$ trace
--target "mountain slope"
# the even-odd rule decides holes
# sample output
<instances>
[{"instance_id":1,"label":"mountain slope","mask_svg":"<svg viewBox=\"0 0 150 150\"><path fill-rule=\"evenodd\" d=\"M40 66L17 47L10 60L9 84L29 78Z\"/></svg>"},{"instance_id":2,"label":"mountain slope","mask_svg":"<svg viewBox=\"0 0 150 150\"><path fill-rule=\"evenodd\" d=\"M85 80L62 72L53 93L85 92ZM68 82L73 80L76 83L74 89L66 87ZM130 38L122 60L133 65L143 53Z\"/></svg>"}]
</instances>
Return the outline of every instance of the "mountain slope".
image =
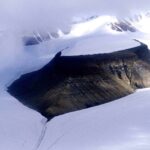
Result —
<instances>
[{"instance_id":1,"label":"mountain slope","mask_svg":"<svg viewBox=\"0 0 150 150\"><path fill-rule=\"evenodd\" d=\"M2 90L0 90L0 149L5 150L34 150L36 146L38 139L41 134L44 123L47 120L43 117L38 113L24 106L20 103L14 98L6 92Z\"/></svg>"},{"instance_id":2,"label":"mountain slope","mask_svg":"<svg viewBox=\"0 0 150 150\"><path fill-rule=\"evenodd\" d=\"M149 142L150 138L150 127L149 129L150 124L149 120L150 106L150 89L146 89L138 91L134 94L110 103L80 111L60 116L53 119L46 125L48 129L44 139L39 149L40 150L49 150L47 149L56 150L100 150L149 150L150 146Z\"/></svg>"},{"instance_id":3,"label":"mountain slope","mask_svg":"<svg viewBox=\"0 0 150 150\"><path fill-rule=\"evenodd\" d=\"M91 107L111 101L127 95L132 93L135 89L142 88L150 86L150 81L149 77L150 73L150 53L146 45L142 44L140 46L122 51L106 54L89 55L81 56L61 56L61 52L58 53L52 61L40 70L35 72L24 75L19 79L12 84L8 89L9 92L18 99L24 104L39 111L40 112L49 119L56 116L69 112Z\"/></svg>"},{"instance_id":4,"label":"mountain slope","mask_svg":"<svg viewBox=\"0 0 150 150\"><path fill-rule=\"evenodd\" d=\"M111 35L115 34L126 33L131 33L136 35L136 33L145 34L149 34L150 32L149 25L150 27L150 12L140 12L142 13L132 15L127 17L118 18L117 16L106 15L102 15L90 16L86 18L82 18L78 17L78 21L72 21L72 24L69 25L68 29L65 30L67 31L63 31L60 29L54 32L46 31L38 31L25 35L23 35L23 41L26 46L29 46L39 44L43 42L48 41L55 39L67 38L80 37L97 33L102 34L106 34L106 33Z\"/></svg>"},{"instance_id":5,"label":"mountain slope","mask_svg":"<svg viewBox=\"0 0 150 150\"><path fill-rule=\"evenodd\" d=\"M148 22L146 17L145 21L133 21L137 23L138 30L142 28L140 33L136 34L138 31L131 34L128 32L113 32L108 23L109 21L100 22L100 26L96 24L96 26L90 24L90 32L88 31L89 27L85 25L82 29L86 28L79 37L76 36L78 31L81 29L79 25L78 30L74 30L73 34L65 35L57 39L57 34L49 41L42 40L38 37L38 43L36 46L29 43L28 47L24 47L24 48L28 55L15 55L15 53L10 51L6 51L2 45L0 53L0 58L5 61L1 63L2 66L6 64L7 68L1 67L0 70L0 145L0 149L5 150L32 150L36 149L45 150L49 149L58 150L74 150L72 149L81 150L95 150L99 149L106 150L150 150L149 139L150 135L149 128L149 97L150 99L149 91L139 91L135 94L111 103L64 115L54 118L49 122L37 112L22 105L18 100L14 98L6 92L6 87L15 79L16 79L22 74L39 69L58 52L62 50L63 59L67 56L106 53L137 46L136 42L132 42L132 39L140 39L144 40L142 32L145 31L146 34L149 30L149 25L144 22ZM117 68L122 74L116 72L114 63L113 69L111 69L116 75L117 80L121 83L122 81L118 78L123 76L123 82L129 81L126 77L124 72L121 67ZM138 61L137 71L143 78L147 77L147 71L143 70L140 64L144 64ZM135 88L143 86L150 83L148 82L143 84L142 80L138 80L140 84L133 83L131 90L127 94L132 92ZM17 63L13 63L10 59L13 54L15 59ZM13 80L6 81L6 77L14 77ZM133 54L136 58L142 54L142 52L139 54ZM91 19L95 19L98 17L93 17L84 21L90 21ZM4 50L9 53L5 56L3 54ZM88 91L90 96L90 89L84 88ZM6 44L11 45L8 41L5 41ZM75 83L74 77L71 82ZM149 41L149 34L146 40ZM89 82L88 88L92 85ZM79 93L75 91L75 96ZM114 86L109 83L108 86ZM115 22L115 20L111 20L111 22ZM139 79L139 75L135 77ZM89 107L88 103L85 107ZM43 61L42 66L40 63Z\"/></svg>"}]
</instances>

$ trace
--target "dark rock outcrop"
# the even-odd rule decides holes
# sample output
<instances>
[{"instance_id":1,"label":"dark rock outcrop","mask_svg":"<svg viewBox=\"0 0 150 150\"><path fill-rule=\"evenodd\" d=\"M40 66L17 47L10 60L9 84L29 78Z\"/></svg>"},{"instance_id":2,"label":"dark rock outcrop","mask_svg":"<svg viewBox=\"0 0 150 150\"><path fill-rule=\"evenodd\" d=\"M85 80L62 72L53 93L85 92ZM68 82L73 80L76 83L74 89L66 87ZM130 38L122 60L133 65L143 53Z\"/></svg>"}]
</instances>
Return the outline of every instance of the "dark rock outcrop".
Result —
<instances>
[{"instance_id":1,"label":"dark rock outcrop","mask_svg":"<svg viewBox=\"0 0 150 150\"><path fill-rule=\"evenodd\" d=\"M112 30L114 30L120 32L125 32L123 31L127 32L125 31L136 32L137 30L134 26L133 27L131 23L125 20L124 21L120 21L113 23L110 24Z\"/></svg>"},{"instance_id":2,"label":"dark rock outcrop","mask_svg":"<svg viewBox=\"0 0 150 150\"><path fill-rule=\"evenodd\" d=\"M146 45L142 44L140 46L133 48L121 51L111 53L107 54L101 54L81 56L61 56L61 52L57 54L53 60L43 68L37 71L24 75L19 79L14 82L8 89L11 94L24 104L40 112L49 119L55 116L63 114L69 112L79 110L90 107L106 103L117 99L132 93L139 88L150 87L150 53Z\"/></svg>"}]
</instances>

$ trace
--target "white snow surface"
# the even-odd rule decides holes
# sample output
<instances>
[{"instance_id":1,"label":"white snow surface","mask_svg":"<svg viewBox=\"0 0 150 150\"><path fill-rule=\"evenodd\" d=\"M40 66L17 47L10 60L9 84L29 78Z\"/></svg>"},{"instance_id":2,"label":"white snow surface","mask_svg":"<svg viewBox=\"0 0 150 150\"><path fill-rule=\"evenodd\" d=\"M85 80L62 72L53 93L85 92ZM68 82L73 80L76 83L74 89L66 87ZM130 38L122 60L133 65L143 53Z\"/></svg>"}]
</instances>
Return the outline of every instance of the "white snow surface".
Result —
<instances>
[{"instance_id":1,"label":"white snow surface","mask_svg":"<svg viewBox=\"0 0 150 150\"><path fill-rule=\"evenodd\" d=\"M12 66L9 68L3 68L3 71L0 72L0 150L36 150L42 134L44 126L47 121L47 119L37 112L27 107L22 104L16 99L9 95L6 90L8 85L15 79L16 79L23 73L28 72L34 68L35 70L36 66L35 63L32 63L36 60L27 63L31 63L29 68L29 64L23 69L19 67L19 69L16 65L16 68ZM41 62L40 66L38 63L38 68L44 65L46 61L41 61Z\"/></svg>"},{"instance_id":2,"label":"white snow surface","mask_svg":"<svg viewBox=\"0 0 150 150\"><path fill-rule=\"evenodd\" d=\"M146 89L144 90L140 90L133 94L124 98L114 101L110 103L91 108L71 113L57 117L50 121L47 125L47 131L39 150L150 150L150 115L149 117L150 110L150 89Z\"/></svg>"},{"instance_id":3,"label":"white snow surface","mask_svg":"<svg viewBox=\"0 0 150 150\"><path fill-rule=\"evenodd\" d=\"M44 122L47 120L38 113L24 106L17 101L19 100L17 100L11 96L6 92L2 92L1 90L0 97L0 149L3 150L33 150L36 148L37 142L39 138L40 137Z\"/></svg>"},{"instance_id":4,"label":"white snow surface","mask_svg":"<svg viewBox=\"0 0 150 150\"><path fill-rule=\"evenodd\" d=\"M103 53L108 53L116 51L123 50L134 47L139 46L140 44L133 40L128 38L126 40L124 36L112 35L114 36L103 35L99 35L101 36L87 37L83 39L80 39L80 41L76 42L73 48L67 48L67 49L63 51L62 55L65 56L89 55Z\"/></svg>"},{"instance_id":5,"label":"white snow surface","mask_svg":"<svg viewBox=\"0 0 150 150\"><path fill-rule=\"evenodd\" d=\"M83 33L80 37L74 36L75 32L69 35L65 35L58 39L54 39L50 41L44 42L38 45L26 47L22 50L22 54L16 55L13 51L9 56L9 51L3 54L0 50L0 59L5 60L0 63L0 150L150 150L150 119L149 115L150 111L150 89L140 90L129 96L113 102L88 109L79 111L56 117L47 123L45 118L35 111L23 105L19 101L8 94L6 90L8 85L10 84L21 75L41 68L53 58L57 52L62 51L64 56L81 55L89 54L106 53L138 46L140 44L132 40L136 38L148 43L149 34L134 34L126 33L116 34L106 31L106 28L99 30L96 25L96 30L92 30L93 34L87 34ZM10 58L11 55L11 63L8 63ZM8 42L5 43L1 48Z\"/></svg>"}]
</instances>

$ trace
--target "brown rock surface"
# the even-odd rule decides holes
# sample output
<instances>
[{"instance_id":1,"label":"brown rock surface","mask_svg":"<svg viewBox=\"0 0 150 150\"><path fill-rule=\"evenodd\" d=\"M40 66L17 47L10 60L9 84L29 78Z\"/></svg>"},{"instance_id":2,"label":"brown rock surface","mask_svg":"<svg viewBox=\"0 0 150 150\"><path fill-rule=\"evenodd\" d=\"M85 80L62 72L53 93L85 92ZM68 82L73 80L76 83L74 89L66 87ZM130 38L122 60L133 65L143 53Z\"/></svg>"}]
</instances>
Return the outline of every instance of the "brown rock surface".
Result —
<instances>
[{"instance_id":1,"label":"brown rock surface","mask_svg":"<svg viewBox=\"0 0 150 150\"><path fill-rule=\"evenodd\" d=\"M51 62L41 69L37 71L24 75L19 79L14 82L8 89L11 94L24 104L40 112L49 119L55 116L74 111L106 103L117 99L132 93L139 88L150 87L150 53L146 45L142 44L140 46L133 48L121 51L111 53L107 54L102 54L79 56L61 56L61 52L57 54Z\"/></svg>"}]
</instances>

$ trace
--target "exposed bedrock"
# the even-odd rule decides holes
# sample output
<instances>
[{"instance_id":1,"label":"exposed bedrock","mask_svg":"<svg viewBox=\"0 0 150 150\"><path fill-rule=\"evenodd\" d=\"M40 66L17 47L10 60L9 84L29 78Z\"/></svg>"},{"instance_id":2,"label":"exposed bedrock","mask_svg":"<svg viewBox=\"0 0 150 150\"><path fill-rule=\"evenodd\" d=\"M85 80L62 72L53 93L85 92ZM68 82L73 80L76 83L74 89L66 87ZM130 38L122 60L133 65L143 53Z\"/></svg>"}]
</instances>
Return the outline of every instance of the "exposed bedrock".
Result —
<instances>
[{"instance_id":1,"label":"exposed bedrock","mask_svg":"<svg viewBox=\"0 0 150 150\"><path fill-rule=\"evenodd\" d=\"M22 76L11 85L8 89L9 93L15 97L21 102L26 105L40 112L49 119L55 116L74 111L79 110L106 103L117 99L132 93L139 88L150 87L150 53L146 45L142 44L140 46L133 48L121 51L111 53L107 54L101 54L78 56L61 56L61 52L57 54L53 60L49 62L46 66L39 70Z\"/></svg>"}]
</instances>

